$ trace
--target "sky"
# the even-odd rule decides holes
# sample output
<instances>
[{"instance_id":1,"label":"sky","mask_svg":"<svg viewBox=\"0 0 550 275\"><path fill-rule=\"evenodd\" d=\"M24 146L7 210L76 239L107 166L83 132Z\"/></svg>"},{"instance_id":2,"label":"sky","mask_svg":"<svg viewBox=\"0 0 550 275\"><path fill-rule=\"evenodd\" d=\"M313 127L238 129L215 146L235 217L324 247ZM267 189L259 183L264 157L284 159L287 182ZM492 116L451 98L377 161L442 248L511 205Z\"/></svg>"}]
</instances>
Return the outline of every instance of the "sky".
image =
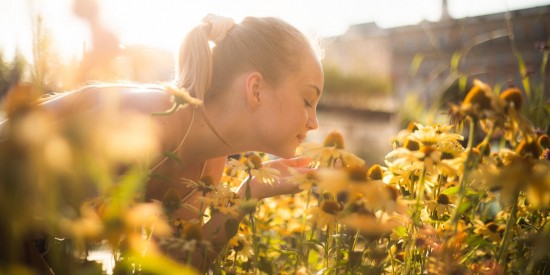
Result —
<instances>
[{"instance_id":1,"label":"sky","mask_svg":"<svg viewBox=\"0 0 550 275\"><path fill-rule=\"evenodd\" d=\"M441 15L441 0L261 0L98 0L102 11L102 20L119 36L122 44L144 44L172 51L177 49L182 39L189 30L201 22L202 17L209 13L231 17L238 22L247 16L275 16L285 20L310 36L323 37L343 34L351 24L374 22L379 26L385 28L418 23L423 20L436 21ZM33 14L42 14L45 25L54 37L54 42L64 57L70 57L82 52L85 43L89 43L90 35L87 26L71 12L73 0L0 0L0 46L5 56L13 55L17 46L26 56L30 55L31 50ZM449 12L454 19L532 7L550 5L550 0L448 0Z\"/></svg>"}]
</instances>

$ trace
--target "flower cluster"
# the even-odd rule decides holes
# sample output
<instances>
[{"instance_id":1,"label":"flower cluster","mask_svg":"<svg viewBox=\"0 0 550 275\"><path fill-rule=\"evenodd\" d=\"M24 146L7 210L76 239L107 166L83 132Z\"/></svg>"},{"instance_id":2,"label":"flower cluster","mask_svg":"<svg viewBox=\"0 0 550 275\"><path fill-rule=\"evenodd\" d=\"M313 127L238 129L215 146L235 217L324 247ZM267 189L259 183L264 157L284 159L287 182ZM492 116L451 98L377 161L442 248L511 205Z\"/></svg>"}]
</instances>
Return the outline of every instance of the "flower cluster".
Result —
<instances>
[{"instance_id":1,"label":"flower cluster","mask_svg":"<svg viewBox=\"0 0 550 275\"><path fill-rule=\"evenodd\" d=\"M273 198L259 202L253 221L257 233L239 233L231 247L237 247L249 243L254 247L246 257L236 257L237 249L219 263L225 271L238 273L258 269L264 272L299 273L329 272L348 274L383 273L399 274L422 273L520 273L524 271L537 273L548 268L548 247L550 239L548 212L550 205L549 135L535 129L521 112L523 103L522 92L516 88L506 90L498 95L486 84L478 81L462 103L451 106L454 125L412 123L393 140L393 150L386 155L384 163L367 166L363 160L346 151L343 136L336 131L331 132L322 144L304 144L299 152L312 160L311 166L317 169L302 173L292 170L288 180L301 186L304 192L289 197ZM465 125L469 130L467 135L462 134Z\"/></svg>"}]
</instances>

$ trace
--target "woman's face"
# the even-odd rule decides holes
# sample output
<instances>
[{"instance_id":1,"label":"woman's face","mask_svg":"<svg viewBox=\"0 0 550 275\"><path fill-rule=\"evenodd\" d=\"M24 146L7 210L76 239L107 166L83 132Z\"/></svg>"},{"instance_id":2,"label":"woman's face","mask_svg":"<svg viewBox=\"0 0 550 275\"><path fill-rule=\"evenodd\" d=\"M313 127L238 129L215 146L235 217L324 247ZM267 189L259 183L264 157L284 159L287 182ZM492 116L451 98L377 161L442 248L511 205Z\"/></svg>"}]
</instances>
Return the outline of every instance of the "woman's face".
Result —
<instances>
[{"instance_id":1,"label":"woman's face","mask_svg":"<svg viewBox=\"0 0 550 275\"><path fill-rule=\"evenodd\" d=\"M318 128L316 109L324 84L324 78L322 68L320 63L312 52L304 57L301 63L301 70L290 75L275 87L269 90L265 98L268 103L260 115L258 122L260 138L263 146L262 151L285 158L289 158L295 156L295 150L306 137L308 131L313 130Z\"/></svg>"}]
</instances>

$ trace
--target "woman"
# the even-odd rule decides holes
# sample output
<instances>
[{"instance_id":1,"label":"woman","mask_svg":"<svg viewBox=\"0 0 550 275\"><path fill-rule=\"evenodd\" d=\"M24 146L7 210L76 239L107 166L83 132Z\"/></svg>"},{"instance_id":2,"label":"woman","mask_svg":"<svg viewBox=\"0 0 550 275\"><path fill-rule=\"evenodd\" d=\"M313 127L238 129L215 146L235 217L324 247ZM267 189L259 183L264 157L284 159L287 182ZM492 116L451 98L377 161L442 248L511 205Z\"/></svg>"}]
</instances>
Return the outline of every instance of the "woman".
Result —
<instances>
[{"instance_id":1,"label":"woman","mask_svg":"<svg viewBox=\"0 0 550 275\"><path fill-rule=\"evenodd\" d=\"M298 192L299 187L284 180L288 166L303 167L308 163L302 159L292 159L299 144L306 138L307 132L317 128L316 106L320 98L324 79L319 59L307 38L295 28L276 18L246 18L239 25L227 18L210 15L187 35L180 49L175 82L177 87L186 91L204 103L200 106L180 109L170 115L153 117L163 152L171 151L180 159L162 158L154 161L150 171L163 177L151 177L147 185L146 200L162 200L168 190L175 190L186 203L197 204L198 194L182 183L181 178L197 181L203 176L208 175L216 182L220 181L228 155L249 151L261 151L284 158L268 164L281 171L281 180L272 185L251 184L251 196L257 199ZM105 88L88 88L51 101L47 105L58 112L70 110L94 109L100 105L106 95L116 93L123 108L147 114L169 109L172 105L170 94L160 90L117 87ZM204 225L203 230L215 247L208 258L210 262L235 232L225 232L225 223L233 217L217 213ZM191 219L197 215L180 208L171 218ZM59 109L60 105L72 107ZM240 197L245 196L242 187Z\"/></svg>"}]
</instances>

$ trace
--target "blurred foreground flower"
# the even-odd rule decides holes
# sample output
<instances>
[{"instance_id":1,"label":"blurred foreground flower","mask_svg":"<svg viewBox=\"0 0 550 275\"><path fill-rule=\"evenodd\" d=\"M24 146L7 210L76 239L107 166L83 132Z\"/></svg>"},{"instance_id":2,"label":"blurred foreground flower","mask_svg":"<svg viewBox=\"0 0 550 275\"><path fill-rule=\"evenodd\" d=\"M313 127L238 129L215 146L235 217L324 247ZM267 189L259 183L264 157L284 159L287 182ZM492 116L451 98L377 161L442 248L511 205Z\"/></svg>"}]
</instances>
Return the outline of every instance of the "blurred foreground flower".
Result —
<instances>
[{"instance_id":1,"label":"blurred foreground flower","mask_svg":"<svg viewBox=\"0 0 550 275\"><path fill-rule=\"evenodd\" d=\"M305 143L297 150L298 154L312 159L311 164L314 167L318 167L359 166L364 164L364 161L352 153L345 151L345 145L343 136L339 131L334 130L328 134L324 141L323 145L311 143Z\"/></svg>"}]
</instances>

